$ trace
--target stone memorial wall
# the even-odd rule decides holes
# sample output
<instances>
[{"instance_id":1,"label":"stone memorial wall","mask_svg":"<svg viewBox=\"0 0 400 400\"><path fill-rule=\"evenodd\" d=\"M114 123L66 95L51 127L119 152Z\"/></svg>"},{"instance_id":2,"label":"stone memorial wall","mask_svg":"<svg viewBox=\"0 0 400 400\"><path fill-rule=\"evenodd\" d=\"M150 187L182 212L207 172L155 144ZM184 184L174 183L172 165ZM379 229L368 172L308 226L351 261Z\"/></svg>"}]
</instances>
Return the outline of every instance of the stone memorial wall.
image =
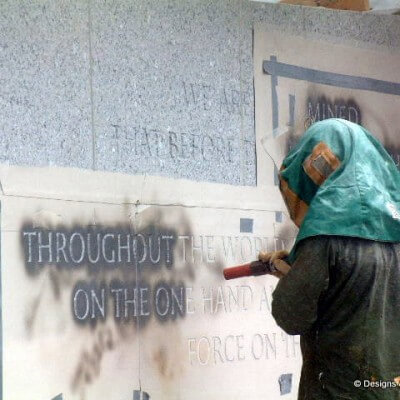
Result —
<instances>
[{"instance_id":1,"label":"stone memorial wall","mask_svg":"<svg viewBox=\"0 0 400 400\"><path fill-rule=\"evenodd\" d=\"M398 163L398 93L375 91L364 83L397 89L400 82L399 67L400 30L397 17L321 10L311 8L257 3L245 0L137 1L2 1L0 5L0 132L1 318L0 399L13 400L30 398L48 400L238 399L296 399L301 363L299 337L286 335L275 323L271 315L271 298L277 280L271 276L223 281L222 268L255 259L259 250L289 249L296 235L275 183L275 166L303 131L305 118L321 119L333 116L364 124L380 138ZM310 70L354 82L362 82L364 86L328 85L307 77Z\"/></svg>"},{"instance_id":2,"label":"stone memorial wall","mask_svg":"<svg viewBox=\"0 0 400 400\"><path fill-rule=\"evenodd\" d=\"M348 13L310 7L260 3L247 0L179 1L87 1L75 0L68 3L45 1L20 1L3 0L0 5L1 71L0 82L1 130L0 163L15 165L74 167L137 174L147 174L239 185L256 185L256 143L254 126L253 45L253 27L255 22L265 22L289 33L323 40L327 43L348 42L357 47L400 48L399 26L395 16Z\"/></svg>"},{"instance_id":3,"label":"stone memorial wall","mask_svg":"<svg viewBox=\"0 0 400 400\"><path fill-rule=\"evenodd\" d=\"M245 207L238 207L235 201L225 201L224 209L217 206L219 194L210 195L207 207L185 195L180 195L182 205L159 198L160 205L148 205L141 192L130 189L125 204L119 203L118 192L108 193L112 187L126 188L124 180L119 174L87 173L79 176L83 189L77 194L68 182L74 176L69 169L56 173L30 169L44 180L31 184L31 177L14 168L2 171L5 195L2 199L3 364L3 398L24 398L27 386L31 397L39 399L51 399L60 392L67 399L130 399L134 391L142 390L152 398L167 399L235 398L249 395L257 399L269 394L277 398L283 394L296 396L301 358L298 337L290 336L277 327L271 315L271 295L276 283L276 277L246 278L226 282L221 271L225 267L255 259L261 249L272 250L290 247L295 234L286 219L273 208L283 208L268 191L260 192L255 189L243 194L250 199ZM164 178L161 185L148 177L146 190L152 197L175 183ZM184 189L195 199L200 192L219 192L224 186L214 185ZM93 182L104 187L94 201ZM55 186L61 199L49 198ZM132 187L144 188L137 180L131 180ZM227 191L226 195L236 197L238 192ZM182 188L189 183L180 181Z\"/></svg>"}]
</instances>

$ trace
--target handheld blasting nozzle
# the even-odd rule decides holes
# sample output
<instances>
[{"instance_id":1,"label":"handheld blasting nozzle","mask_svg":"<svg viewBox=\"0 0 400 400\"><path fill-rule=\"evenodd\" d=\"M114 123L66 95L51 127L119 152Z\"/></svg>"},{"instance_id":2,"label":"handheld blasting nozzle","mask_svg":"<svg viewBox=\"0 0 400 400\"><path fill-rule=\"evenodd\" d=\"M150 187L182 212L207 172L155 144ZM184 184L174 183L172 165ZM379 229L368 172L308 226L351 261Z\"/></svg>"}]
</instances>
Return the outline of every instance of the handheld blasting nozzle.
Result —
<instances>
[{"instance_id":1,"label":"handheld blasting nozzle","mask_svg":"<svg viewBox=\"0 0 400 400\"><path fill-rule=\"evenodd\" d=\"M275 272L277 271L275 267L270 263L257 260L252 262L232 267L225 268L223 271L224 276L226 280L234 279L242 277L251 276L257 276Z\"/></svg>"}]
</instances>

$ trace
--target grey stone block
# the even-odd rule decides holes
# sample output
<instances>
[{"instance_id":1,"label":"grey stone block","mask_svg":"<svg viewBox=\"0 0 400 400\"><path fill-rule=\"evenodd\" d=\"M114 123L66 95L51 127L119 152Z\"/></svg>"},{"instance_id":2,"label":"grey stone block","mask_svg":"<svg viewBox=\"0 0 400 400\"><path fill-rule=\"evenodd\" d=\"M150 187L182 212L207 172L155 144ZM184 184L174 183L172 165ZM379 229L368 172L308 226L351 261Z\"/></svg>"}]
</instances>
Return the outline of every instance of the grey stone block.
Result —
<instances>
[{"instance_id":1,"label":"grey stone block","mask_svg":"<svg viewBox=\"0 0 400 400\"><path fill-rule=\"evenodd\" d=\"M53 165L92 168L136 174L151 174L235 184L256 185L252 40L253 23L261 21L283 31L304 37L379 49L400 47L400 27L398 16L333 11L324 9L277 4L266 4L244 0L213 0L167 1L115 0L83 2L19 1L3 0L0 5L0 104L2 109L0 155L0 162L29 165Z\"/></svg>"},{"instance_id":2,"label":"grey stone block","mask_svg":"<svg viewBox=\"0 0 400 400\"><path fill-rule=\"evenodd\" d=\"M263 22L273 25L279 29L288 33L297 34L307 38L326 41L328 43L341 43L357 47L361 47L375 49L384 49L390 47L400 47L400 37L397 33L399 30L399 17L392 15L383 15L371 13L331 10L320 7L311 7L297 6L282 4L266 4L255 2L251 2L253 10L253 22Z\"/></svg>"},{"instance_id":3,"label":"grey stone block","mask_svg":"<svg viewBox=\"0 0 400 400\"><path fill-rule=\"evenodd\" d=\"M131 173L144 173L236 184L255 184L255 151L254 112L251 53L247 52L248 62L241 66L242 42L245 37L251 50L251 30L244 36L241 21L242 2L234 0L193 1L189 2L173 1L117 1L97 4L93 12L94 91L96 99L94 106L97 141L98 168ZM245 74L241 67L248 69Z\"/></svg>"},{"instance_id":4,"label":"grey stone block","mask_svg":"<svg viewBox=\"0 0 400 400\"><path fill-rule=\"evenodd\" d=\"M303 19L304 7L300 6L277 4L266 4L254 2L251 2L253 10L253 22L264 22L278 27L288 33L298 34L304 32Z\"/></svg>"},{"instance_id":5,"label":"grey stone block","mask_svg":"<svg viewBox=\"0 0 400 400\"><path fill-rule=\"evenodd\" d=\"M337 43L347 43L359 47L376 48L387 45L387 34L385 24L387 19L391 18L390 16L344 11L330 10L308 7L304 7L304 29L309 37L320 38L322 37L330 42Z\"/></svg>"},{"instance_id":6,"label":"grey stone block","mask_svg":"<svg viewBox=\"0 0 400 400\"><path fill-rule=\"evenodd\" d=\"M394 16L387 17L387 19L385 25L387 33L387 43L390 48L395 49L399 49L400 47L400 15L396 15Z\"/></svg>"},{"instance_id":7,"label":"grey stone block","mask_svg":"<svg viewBox=\"0 0 400 400\"><path fill-rule=\"evenodd\" d=\"M16 1L3 0L0 4L0 106L1 110L0 127L1 136L0 153L0 162L5 163L40 166L45 165L73 166L89 168L91 164L90 106L88 64L87 15L86 3L76 0L68 2L48 1Z\"/></svg>"}]
</instances>

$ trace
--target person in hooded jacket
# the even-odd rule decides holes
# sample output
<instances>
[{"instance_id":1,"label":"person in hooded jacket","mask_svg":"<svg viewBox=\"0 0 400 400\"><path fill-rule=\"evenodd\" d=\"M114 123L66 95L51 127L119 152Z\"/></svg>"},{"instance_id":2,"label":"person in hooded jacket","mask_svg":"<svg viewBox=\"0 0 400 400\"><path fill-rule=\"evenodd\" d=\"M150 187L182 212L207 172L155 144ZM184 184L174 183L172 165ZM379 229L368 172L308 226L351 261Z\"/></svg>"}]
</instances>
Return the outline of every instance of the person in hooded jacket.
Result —
<instances>
[{"instance_id":1,"label":"person in hooded jacket","mask_svg":"<svg viewBox=\"0 0 400 400\"><path fill-rule=\"evenodd\" d=\"M299 400L349 399L354 400L400 400L400 174L394 162L379 142L362 126L340 119L330 119L315 123L305 132L299 142L283 161L279 174L280 188L291 218L300 230L290 254L283 252L259 253L259 259L273 263L278 271L274 274L280 279L273 293L272 314L279 326L290 335L301 335L300 342L303 360L298 396ZM281 259L288 255L289 264Z\"/></svg>"}]
</instances>

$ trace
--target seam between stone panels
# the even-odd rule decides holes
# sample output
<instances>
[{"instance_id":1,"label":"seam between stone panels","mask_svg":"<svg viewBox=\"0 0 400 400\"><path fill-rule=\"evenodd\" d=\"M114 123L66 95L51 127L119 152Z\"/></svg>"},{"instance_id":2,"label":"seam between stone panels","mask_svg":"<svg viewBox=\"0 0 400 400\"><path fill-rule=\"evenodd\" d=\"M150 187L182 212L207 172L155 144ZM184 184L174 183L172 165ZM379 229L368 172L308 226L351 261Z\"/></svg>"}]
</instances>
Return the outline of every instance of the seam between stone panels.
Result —
<instances>
[{"instance_id":1,"label":"seam between stone panels","mask_svg":"<svg viewBox=\"0 0 400 400\"><path fill-rule=\"evenodd\" d=\"M140 319L140 315L137 315L136 319L137 323L137 341L138 363L138 379L139 389L140 393L142 391L141 378L141 338ZM139 282L139 272L137 259L135 256L135 272L136 290L138 293L140 287ZM133 225L135 228L137 225L137 218L139 213L138 208L139 204L139 200L135 205L135 207Z\"/></svg>"},{"instance_id":2,"label":"seam between stone panels","mask_svg":"<svg viewBox=\"0 0 400 400\"><path fill-rule=\"evenodd\" d=\"M244 173L244 168L245 164L244 161L244 157L246 153L245 149L243 149L244 143L244 131L243 133L244 126L243 119L244 121L243 104L243 97L242 92L243 94L242 71L242 48L243 42L242 44L244 30L243 29L243 20L242 9L244 0L240 0L239 11L239 81L240 103L240 153L239 151L240 157L240 184L245 186Z\"/></svg>"},{"instance_id":3,"label":"seam between stone panels","mask_svg":"<svg viewBox=\"0 0 400 400\"><path fill-rule=\"evenodd\" d=\"M223 206L216 206L208 205L210 206L194 205L187 205L179 203L162 203L142 202L144 203L139 202L139 205L148 206L171 207L193 208L231 210L253 211L270 212L282 211L275 208L271 209L261 208L231 207ZM88 204L109 205L130 205L134 206L138 205L137 201L127 202L110 202L102 201L80 200L65 199L61 198L49 197L29 196L13 195L4 195L4 197L8 197L28 199L41 200L50 200L68 202Z\"/></svg>"},{"instance_id":4,"label":"seam between stone panels","mask_svg":"<svg viewBox=\"0 0 400 400\"><path fill-rule=\"evenodd\" d=\"M258 177L258 173L257 140L256 117L256 109L255 102L256 98L255 91L256 91L255 82L254 72L255 68L254 52L254 48L255 42L254 44L255 37L254 20L252 20L252 50L251 52L252 62L251 64L253 69L252 74L252 84L253 94L252 98L253 106L253 130L252 135L254 139L254 149L253 147L255 166L254 164L255 181L255 185L257 188L259 180Z\"/></svg>"},{"instance_id":5,"label":"seam between stone panels","mask_svg":"<svg viewBox=\"0 0 400 400\"><path fill-rule=\"evenodd\" d=\"M140 194L140 198L138 200L139 204L141 204L143 199L143 192L145 187L147 176L147 174L145 174L142 182Z\"/></svg>"},{"instance_id":6,"label":"seam between stone panels","mask_svg":"<svg viewBox=\"0 0 400 400\"><path fill-rule=\"evenodd\" d=\"M90 102L90 110L92 142L92 169L96 170L97 165L96 154L96 136L94 118L94 105L93 82L93 64L92 41L92 23L91 4L91 0L88 0L88 37L89 59L89 80Z\"/></svg>"}]
</instances>

